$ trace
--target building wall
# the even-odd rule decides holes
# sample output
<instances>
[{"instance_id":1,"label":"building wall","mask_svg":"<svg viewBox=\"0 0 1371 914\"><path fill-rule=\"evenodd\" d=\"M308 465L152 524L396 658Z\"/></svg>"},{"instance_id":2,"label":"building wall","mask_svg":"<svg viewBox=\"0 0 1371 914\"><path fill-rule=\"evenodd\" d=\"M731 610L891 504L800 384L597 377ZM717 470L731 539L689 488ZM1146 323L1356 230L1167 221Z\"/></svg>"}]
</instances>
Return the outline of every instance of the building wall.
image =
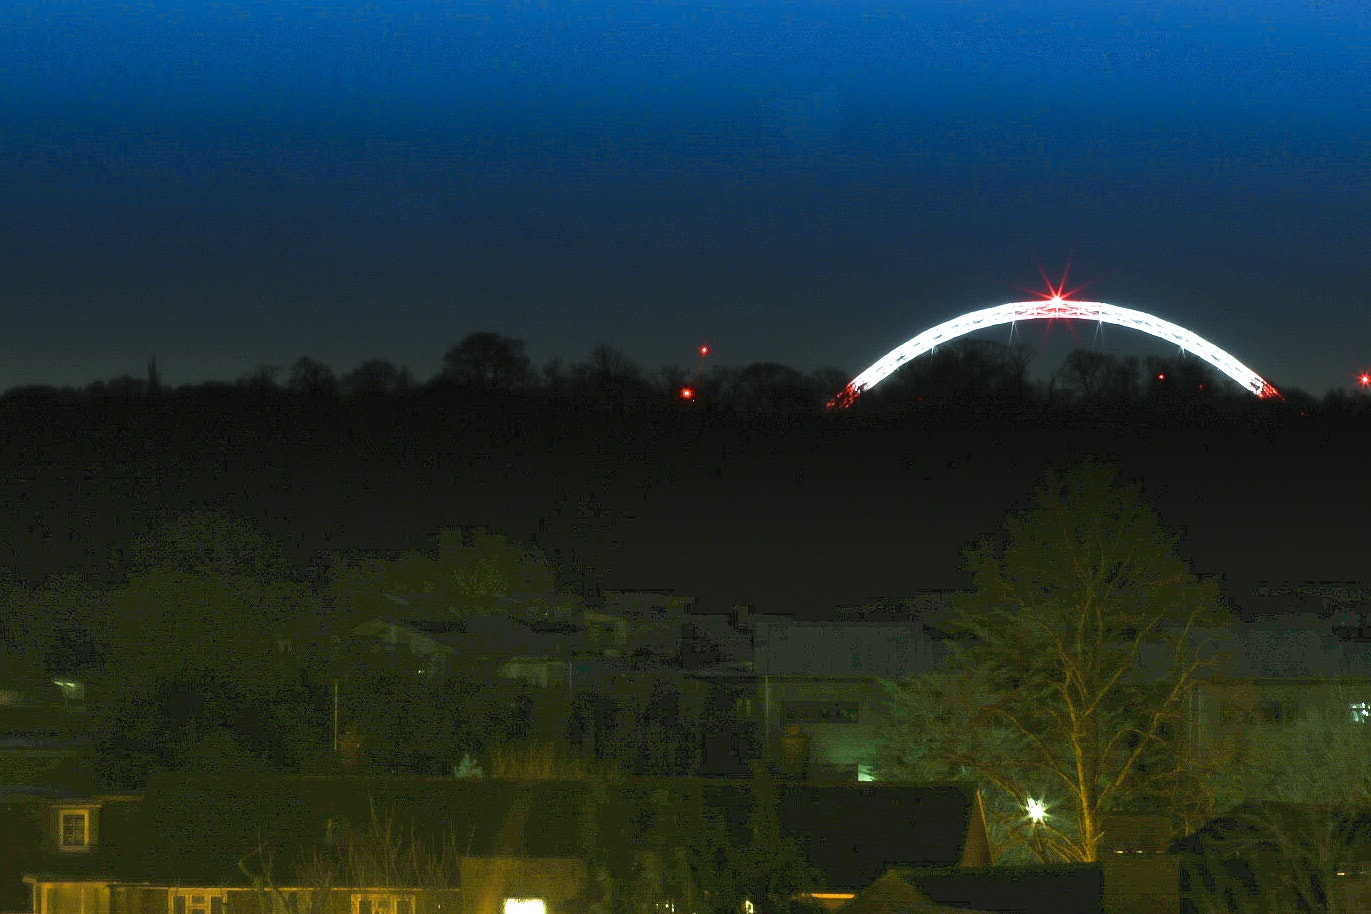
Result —
<instances>
[{"instance_id":1,"label":"building wall","mask_svg":"<svg viewBox=\"0 0 1371 914\"><path fill-rule=\"evenodd\" d=\"M111 914L111 893L108 884L95 882L51 882L41 884L35 894L36 914Z\"/></svg>"},{"instance_id":2,"label":"building wall","mask_svg":"<svg viewBox=\"0 0 1371 914\"><path fill-rule=\"evenodd\" d=\"M1371 735L1371 679L1248 679L1205 681L1196 689L1188 708L1186 725L1195 757L1199 762L1229 758L1242 763L1253 742L1295 739L1302 724L1317 720L1346 729L1349 739ZM1365 716L1360 715L1361 705L1365 705Z\"/></svg>"},{"instance_id":3,"label":"building wall","mask_svg":"<svg viewBox=\"0 0 1371 914\"><path fill-rule=\"evenodd\" d=\"M886 691L879 679L842 677L770 677L759 678L757 698L754 705L760 716L764 742L771 757L778 758L785 754L788 732L793 734L796 727L808 742L807 776L855 780L859 769L874 759L878 729L885 713Z\"/></svg>"},{"instance_id":4,"label":"building wall","mask_svg":"<svg viewBox=\"0 0 1371 914\"><path fill-rule=\"evenodd\" d=\"M947 655L945 643L929 637L922 625L804 624L790 620L758 619L756 625L754 643L754 671L760 675L872 678L900 678L937 669Z\"/></svg>"},{"instance_id":5,"label":"building wall","mask_svg":"<svg viewBox=\"0 0 1371 914\"><path fill-rule=\"evenodd\" d=\"M390 890L379 888L336 887L328 890L302 889L294 886L276 889L237 887L178 887L106 884L97 882L77 883L39 883L37 894L39 906L35 914L171 914L173 894L194 893L223 896L225 914L353 914L353 897L358 894L389 894ZM413 897L415 914L449 914L462 910L462 893L458 888L436 891L395 890L395 894Z\"/></svg>"},{"instance_id":6,"label":"building wall","mask_svg":"<svg viewBox=\"0 0 1371 914\"><path fill-rule=\"evenodd\" d=\"M464 857L461 862L462 914L501 914L505 898L539 898L545 902L549 912L570 912L572 899L584 888L587 873L585 861L574 858Z\"/></svg>"},{"instance_id":7,"label":"building wall","mask_svg":"<svg viewBox=\"0 0 1371 914\"><path fill-rule=\"evenodd\" d=\"M1103 914L1177 914L1180 910L1180 891L1179 860L1173 855L1107 855L1101 859L1103 878Z\"/></svg>"},{"instance_id":8,"label":"building wall","mask_svg":"<svg viewBox=\"0 0 1371 914\"><path fill-rule=\"evenodd\" d=\"M111 914L168 914L168 903L166 890L137 886L112 886L111 891Z\"/></svg>"}]
</instances>

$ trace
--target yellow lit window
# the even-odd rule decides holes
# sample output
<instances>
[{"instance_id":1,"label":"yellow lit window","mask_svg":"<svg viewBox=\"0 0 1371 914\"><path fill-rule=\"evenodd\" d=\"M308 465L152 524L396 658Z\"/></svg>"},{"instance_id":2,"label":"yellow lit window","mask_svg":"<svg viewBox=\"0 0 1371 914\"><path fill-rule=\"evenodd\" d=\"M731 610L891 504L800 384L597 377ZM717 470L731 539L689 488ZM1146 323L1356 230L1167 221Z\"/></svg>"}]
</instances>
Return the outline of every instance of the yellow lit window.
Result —
<instances>
[{"instance_id":1,"label":"yellow lit window","mask_svg":"<svg viewBox=\"0 0 1371 914\"><path fill-rule=\"evenodd\" d=\"M368 894L353 894L352 899L352 914L414 914L415 909L414 898L409 895L403 895L383 893L372 893Z\"/></svg>"},{"instance_id":2,"label":"yellow lit window","mask_svg":"<svg viewBox=\"0 0 1371 914\"><path fill-rule=\"evenodd\" d=\"M169 904L170 914L224 914L226 903L226 893L198 890L175 890L170 893Z\"/></svg>"},{"instance_id":3,"label":"yellow lit window","mask_svg":"<svg viewBox=\"0 0 1371 914\"><path fill-rule=\"evenodd\" d=\"M59 822L58 845L61 850L68 851L82 851L90 849L90 814L88 810L62 810L59 814Z\"/></svg>"}]
</instances>

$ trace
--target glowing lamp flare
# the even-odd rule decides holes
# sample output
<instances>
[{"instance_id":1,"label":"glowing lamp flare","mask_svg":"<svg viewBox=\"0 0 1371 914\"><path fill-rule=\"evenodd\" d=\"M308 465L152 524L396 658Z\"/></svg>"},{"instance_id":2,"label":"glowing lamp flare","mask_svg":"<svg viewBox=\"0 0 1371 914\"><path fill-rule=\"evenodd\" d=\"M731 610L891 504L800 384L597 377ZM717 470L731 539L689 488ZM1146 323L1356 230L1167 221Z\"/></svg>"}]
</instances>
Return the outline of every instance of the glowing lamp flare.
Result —
<instances>
[{"instance_id":1,"label":"glowing lamp flare","mask_svg":"<svg viewBox=\"0 0 1371 914\"><path fill-rule=\"evenodd\" d=\"M1046 816L1046 808L1045 803L1041 800L1032 798L1028 798L1026 802L1026 811L1029 818L1034 824L1041 824L1044 820Z\"/></svg>"},{"instance_id":2,"label":"glowing lamp flare","mask_svg":"<svg viewBox=\"0 0 1371 914\"><path fill-rule=\"evenodd\" d=\"M679 389L679 397L683 400L693 400L696 394L693 387L685 386Z\"/></svg>"},{"instance_id":3,"label":"glowing lamp flare","mask_svg":"<svg viewBox=\"0 0 1371 914\"><path fill-rule=\"evenodd\" d=\"M1363 387L1371 387L1371 374L1364 373L1359 376L1359 384Z\"/></svg>"}]
</instances>

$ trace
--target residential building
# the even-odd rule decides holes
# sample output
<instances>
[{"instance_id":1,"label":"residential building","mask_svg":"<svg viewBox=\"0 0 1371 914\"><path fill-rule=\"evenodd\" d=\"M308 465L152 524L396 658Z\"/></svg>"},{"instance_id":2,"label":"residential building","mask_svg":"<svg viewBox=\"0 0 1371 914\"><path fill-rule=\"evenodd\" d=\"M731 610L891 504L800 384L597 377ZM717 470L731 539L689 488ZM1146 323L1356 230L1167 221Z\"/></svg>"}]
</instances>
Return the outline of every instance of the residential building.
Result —
<instances>
[{"instance_id":1,"label":"residential building","mask_svg":"<svg viewBox=\"0 0 1371 914\"><path fill-rule=\"evenodd\" d=\"M24 874L35 914L500 914L509 900L540 901L549 912L576 912L598 841L616 842L614 854L649 852L643 816L670 795L702 803L745 840L752 801L752 782L683 779L634 779L616 782L164 776L138 800L120 800L116 817L110 804L52 804L40 830L43 853ZM794 837L833 891L854 893L892 864L934 867L985 866L989 861L984 813L976 792L945 785L834 785L778 783L777 812L783 832ZM587 816L618 809L624 826L588 839ZM63 842L84 836L84 851L62 851Z\"/></svg>"},{"instance_id":2,"label":"residential building","mask_svg":"<svg viewBox=\"0 0 1371 914\"><path fill-rule=\"evenodd\" d=\"M837 623L801 622L787 616L754 614L739 606L730 616L694 620L694 625L733 647L732 656L722 654L719 661L686 673L713 693L712 703L720 712L710 719L716 726L727 721L731 732L712 736L721 751L705 752L707 774L739 773L749 759L768 758L777 772L795 778L856 781L868 778L878 733L888 701L886 683L936 669L947 657L946 641L904 612L861 613ZM745 659L737 660L738 642L735 631L747 633Z\"/></svg>"}]
</instances>

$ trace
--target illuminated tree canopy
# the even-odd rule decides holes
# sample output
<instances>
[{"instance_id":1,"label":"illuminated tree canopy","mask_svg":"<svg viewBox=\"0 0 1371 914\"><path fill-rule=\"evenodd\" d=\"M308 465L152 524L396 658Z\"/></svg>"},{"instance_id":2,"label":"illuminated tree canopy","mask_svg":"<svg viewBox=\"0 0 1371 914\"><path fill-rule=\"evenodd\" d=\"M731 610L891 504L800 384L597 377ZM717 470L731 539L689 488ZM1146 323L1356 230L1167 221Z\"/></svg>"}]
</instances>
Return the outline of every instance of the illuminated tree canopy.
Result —
<instances>
[{"instance_id":1,"label":"illuminated tree canopy","mask_svg":"<svg viewBox=\"0 0 1371 914\"><path fill-rule=\"evenodd\" d=\"M1051 476L1028 513L1008 518L1002 539L988 541L967 553L974 586L956 599L950 627L955 646L949 667L935 675L918 677L896 688L894 710L886 735L881 775L916 778L968 777L984 788L1002 853L1017 842L1045 857L1086 863L1096 860L1111 812L1170 807L1180 816L1199 793L1174 744L1180 712L1204 663L1191 634L1218 616L1215 585L1197 580L1174 551L1173 542L1134 488L1117 486L1109 469L1088 464L1063 476Z\"/></svg>"}]
</instances>

